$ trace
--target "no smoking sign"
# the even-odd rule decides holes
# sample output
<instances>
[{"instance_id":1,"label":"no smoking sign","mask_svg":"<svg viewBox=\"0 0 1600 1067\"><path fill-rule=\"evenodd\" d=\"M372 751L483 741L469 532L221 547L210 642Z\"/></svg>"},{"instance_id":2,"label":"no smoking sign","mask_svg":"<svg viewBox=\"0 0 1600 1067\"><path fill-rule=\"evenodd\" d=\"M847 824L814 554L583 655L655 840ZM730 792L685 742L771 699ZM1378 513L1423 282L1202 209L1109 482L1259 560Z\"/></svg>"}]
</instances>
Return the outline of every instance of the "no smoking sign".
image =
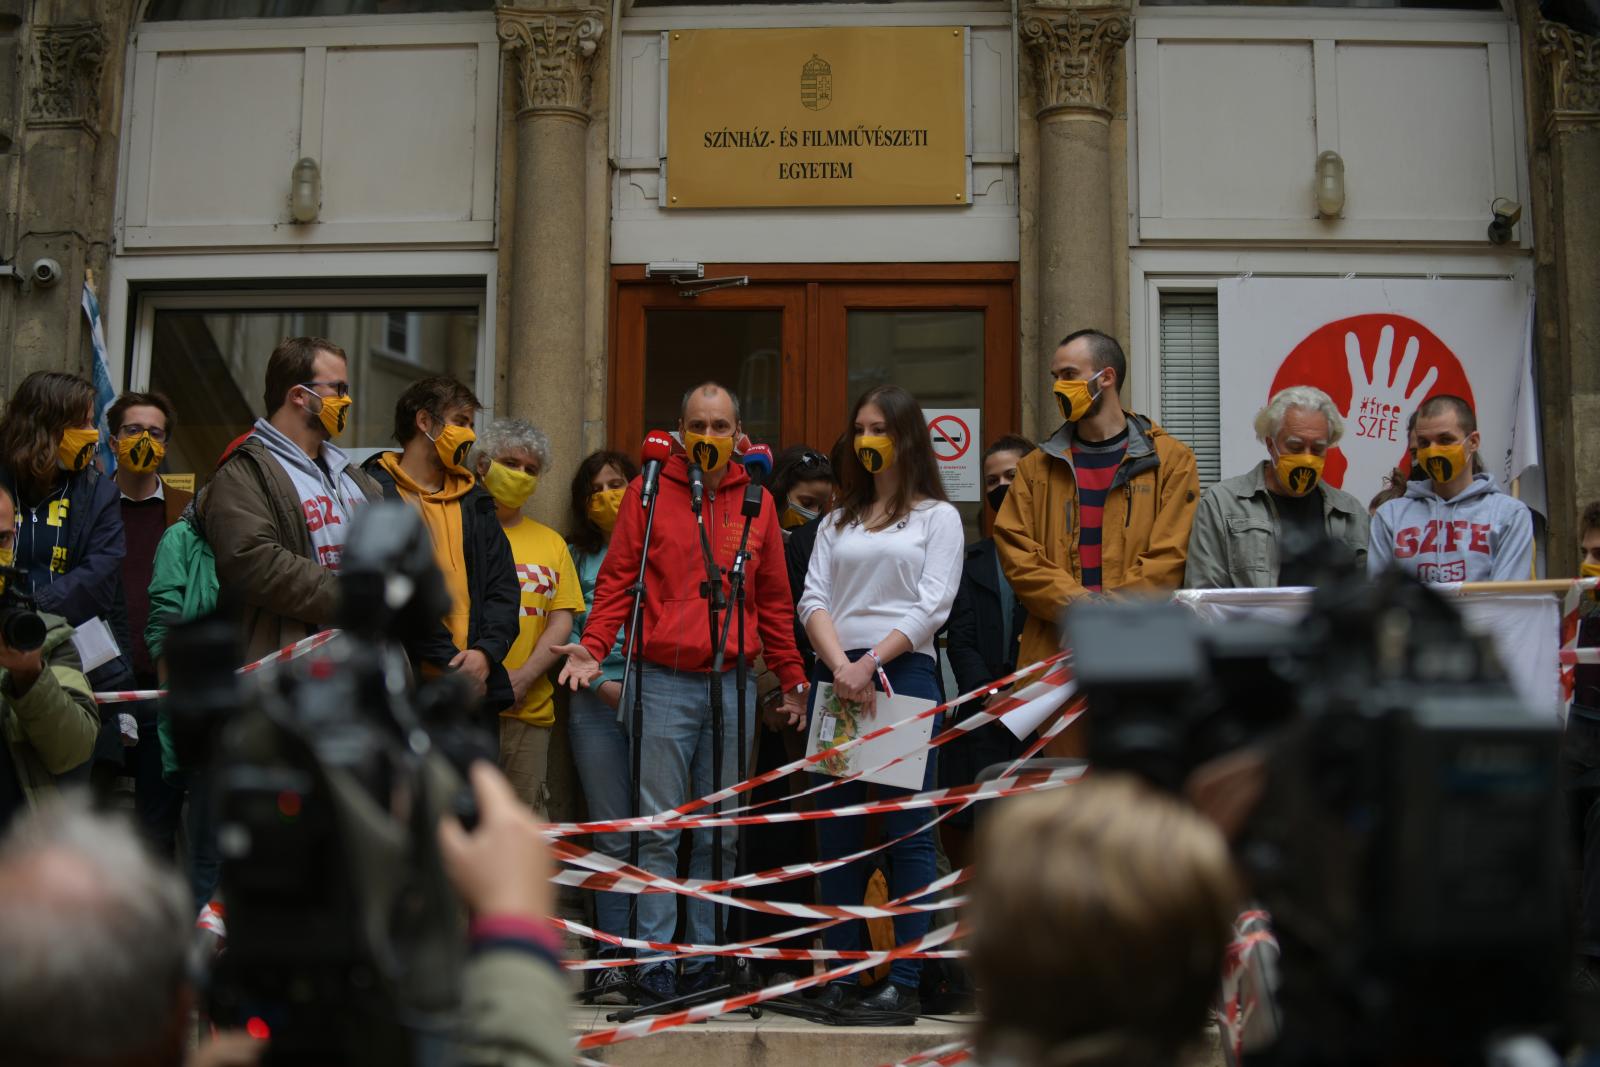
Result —
<instances>
[{"instance_id":1,"label":"no smoking sign","mask_svg":"<svg viewBox=\"0 0 1600 1067\"><path fill-rule=\"evenodd\" d=\"M982 497L980 451L973 446L980 427L978 408L960 409L925 409L934 455L939 467L946 492L951 501L979 501Z\"/></svg>"}]
</instances>

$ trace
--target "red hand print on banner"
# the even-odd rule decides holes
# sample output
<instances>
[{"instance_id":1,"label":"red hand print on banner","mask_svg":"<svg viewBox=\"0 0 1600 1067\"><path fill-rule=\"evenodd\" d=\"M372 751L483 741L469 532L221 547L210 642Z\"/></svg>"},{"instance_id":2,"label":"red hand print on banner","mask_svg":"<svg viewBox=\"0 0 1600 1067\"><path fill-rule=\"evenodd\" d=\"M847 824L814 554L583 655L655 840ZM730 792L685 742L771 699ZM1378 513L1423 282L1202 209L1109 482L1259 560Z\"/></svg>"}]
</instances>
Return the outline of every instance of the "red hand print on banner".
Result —
<instances>
[{"instance_id":1,"label":"red hand print on banner","mask_svg":"<svg viewBox=\"0 0 1600 1067\"><path fill-rule=\"evenodd\" d=\"M1400 315L1381 313L1356 316L1324 324L1301 341L1281 364L1268 395L1293 385L1312 385L1328 393L1345 417L1345 436L1338 447L1330 451L1323 477L1328 484L1345 489L1364 499L1379 490L1383 475L1396 466L1408 466L1406 420L1422 402L1433 395L1454 394L1475 405L1470 383L1458 358L1438 337L1419 322ZM1401 353L1396 367L1396 349Z\"/></svg>"}]
</instances>

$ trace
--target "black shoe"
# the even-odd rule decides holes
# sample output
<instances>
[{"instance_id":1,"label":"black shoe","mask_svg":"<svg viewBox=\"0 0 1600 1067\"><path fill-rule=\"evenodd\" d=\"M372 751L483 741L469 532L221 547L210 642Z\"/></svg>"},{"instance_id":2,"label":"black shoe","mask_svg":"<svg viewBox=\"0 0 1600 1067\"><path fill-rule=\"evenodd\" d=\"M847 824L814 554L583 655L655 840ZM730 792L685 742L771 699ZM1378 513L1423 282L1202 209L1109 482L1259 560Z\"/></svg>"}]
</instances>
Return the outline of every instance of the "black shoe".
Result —
<instances>
[{"instance_id":1,"label":"black shoe","mask_svg":"<svg viewBox=\"0 0 1600 1067\"><path fill-rule=\"evenodd\" d=\"M834 982L827 985L814 997L809 999L809 1004L813 1007L842 1016L860 999L859 992L860 986L853 982Z\"/></svg>"},{"instance_id":2,"label":"black shoe","mask_svg":"<svg viewBox=\"0 0 1600 1067\"><path fill-rule=\"evenodd\" d=\"M641 1003L647 1005L673 999L677 996L677 985L673 964L658 964L642 968L634 980L639 990Z\"/></svg>"},{"instance_id":3,"label":"black shoe","mask_svg":"<svg viewBox=\"0 0 1600 1067\"><path fill-rule=\"evenodd\" d=\"M872 1026L914 1025L921 1013L920 999L916 990L887 981L877 989L863 997L847 1010L845 1016L847 1022L853 1025Z\"/></svg>"},{"instance_id":4,"label":"black shoe","mask_svg":"<svg viewBox=\"0 0 1600 1067\"><path fill-rule=\"evenodd\" d=\"M724 975L720 966L712 964L695 971L685 973L679 984L679 995L696 995L724 984Z\"/></svg>"}]
</instances>

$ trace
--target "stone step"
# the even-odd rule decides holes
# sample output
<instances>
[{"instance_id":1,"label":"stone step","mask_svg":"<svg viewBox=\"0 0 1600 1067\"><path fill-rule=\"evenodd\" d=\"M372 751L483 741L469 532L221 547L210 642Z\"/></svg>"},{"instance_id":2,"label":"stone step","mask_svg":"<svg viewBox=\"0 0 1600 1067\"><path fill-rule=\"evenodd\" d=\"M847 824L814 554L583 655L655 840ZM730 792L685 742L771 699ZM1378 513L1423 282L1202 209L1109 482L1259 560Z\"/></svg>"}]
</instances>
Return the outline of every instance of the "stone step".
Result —
<instances>
[{"instance_id":1,"label":"stone step","mask_svg":"<svg viewBox=\"0 0 1600 1067\"><path fill-rule=\"evenodd\" d=\"M590 1059L620 1067L813 1067L875 1067L897 1063L913 1054L962 1039L971 1032L972 1017L954 1016L919 1020L915 1025L899 1027L865 1027L831 1026L767 1012L755 1020L746 1015L727 1016L702 1024L688 1025L586 1053ZM1208 1028L1200 1045L1184 1058L1182 1067L1225 1067L1216 1028ZM586 1007L573 1010L574 1032L584 1034L613 1027L605 1015L615 1008Z\"/></svg>"}]
</instances>

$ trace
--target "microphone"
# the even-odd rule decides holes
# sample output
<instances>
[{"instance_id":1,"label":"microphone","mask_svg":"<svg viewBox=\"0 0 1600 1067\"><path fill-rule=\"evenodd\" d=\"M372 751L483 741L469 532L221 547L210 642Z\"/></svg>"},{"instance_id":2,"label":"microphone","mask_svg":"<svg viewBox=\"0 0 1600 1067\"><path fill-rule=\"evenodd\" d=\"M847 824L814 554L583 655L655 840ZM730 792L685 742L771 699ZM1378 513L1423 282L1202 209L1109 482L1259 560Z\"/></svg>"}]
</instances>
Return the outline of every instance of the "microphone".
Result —
<instances>
[{"instance_id":1,"label":"microphone","mask_svg":"<svg viewBox=\"0 0 1600 1067\"><path fill-rule=\"evenodd\" d=\"M773 468L773 453L767 445L760 444L748 447L744 452L742 461L752 482L760 487L771 475Z\"/></svg>"},{"instance_id":2,"label":"microphone","mask_svg":"<svg viewBox=\"0 0 1600 1067\"><path fill-rule=\"evenodd\" d=\"M702 510L704 494L704 475L700 466L696 463L691 463L688 468L688 473L692 512L698 516Z\"/></svg>"},{"instance_id":3,"label":"microphone","mask_svg":"<svg viewBox=\"0 0 1600 1067\"><path fill-rule=\"evenodd\" d=\"M648 510L652 505L658 486L661 468L672 453L673 439L663 431L655 430L648 434L642 447L643 473L641 500L643 507Z\"/></svg>"}]
</instances>

